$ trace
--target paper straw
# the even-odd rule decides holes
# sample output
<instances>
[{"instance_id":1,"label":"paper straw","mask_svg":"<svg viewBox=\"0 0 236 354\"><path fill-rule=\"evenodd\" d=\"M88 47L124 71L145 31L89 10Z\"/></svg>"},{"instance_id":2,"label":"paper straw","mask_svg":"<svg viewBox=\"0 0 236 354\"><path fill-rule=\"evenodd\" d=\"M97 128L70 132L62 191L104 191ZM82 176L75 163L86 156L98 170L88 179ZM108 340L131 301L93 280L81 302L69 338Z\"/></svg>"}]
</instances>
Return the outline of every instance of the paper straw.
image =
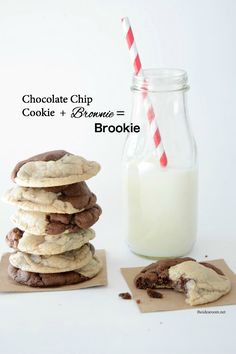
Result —
<instances>
[{"instance_id":1,"label":"paper straw","mask_svg":"<svg viewBox=\"0 0 236 354\"><path fill-rule=\"evenodd\" d=\"M163 146L162 141L153 106L147 94L143 95L145 112L150 126L150 130L152 137L161 166L163 167L167 166L167 157ZM126 18L122 18L122 23L131 59L136 75L143 76L143 72L140 57L138 53L131 26L128 17L124 17Z\"/></svg>"}]
</instances>

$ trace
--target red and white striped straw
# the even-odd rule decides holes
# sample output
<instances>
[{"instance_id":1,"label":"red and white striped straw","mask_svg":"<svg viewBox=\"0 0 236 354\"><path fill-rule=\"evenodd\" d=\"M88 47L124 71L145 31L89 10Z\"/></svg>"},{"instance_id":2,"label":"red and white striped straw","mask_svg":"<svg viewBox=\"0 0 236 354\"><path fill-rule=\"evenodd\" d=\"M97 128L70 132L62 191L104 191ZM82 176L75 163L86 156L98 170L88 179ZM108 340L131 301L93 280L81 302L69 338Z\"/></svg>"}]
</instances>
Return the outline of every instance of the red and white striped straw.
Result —
<instances>
[{"instance_id":1,"label":"red and white striped straw","mask_svg":"<svg viewBox=\"0 0 236 354\"><path fill-rule=\"evenodd\" d=\"M157 120L155 116L154 109L147 94L143 95L144 105L145 110L146 114L150 127L151 134L153 139L158 157L160 161L161 166L167 166L167 157L163 146L161 137L159 129L157 124ZM143 76L143 72L141 63L139 55L137 49L129 19L126 17L122 18L122 22L125 35L129 50L130 55L135 72L136 75Z\"/></svg>"}]
</instances>

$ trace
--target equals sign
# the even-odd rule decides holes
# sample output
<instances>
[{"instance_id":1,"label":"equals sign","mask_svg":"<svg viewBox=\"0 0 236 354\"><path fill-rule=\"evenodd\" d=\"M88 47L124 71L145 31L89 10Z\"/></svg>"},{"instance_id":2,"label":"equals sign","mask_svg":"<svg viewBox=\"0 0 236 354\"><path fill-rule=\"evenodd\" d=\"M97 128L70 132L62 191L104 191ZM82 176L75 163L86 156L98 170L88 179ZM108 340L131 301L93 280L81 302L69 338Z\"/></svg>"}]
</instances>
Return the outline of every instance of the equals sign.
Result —
<instances>
[{"instance_id":1,"label":"equals sign","mask_svg":"<svg viewBox=\"0 0 236 354\"><path fill-rule=\"evenodd\" d=\"M124 116L125 112L124 114L124 111L118 110L120 111L116 111L116 115L119 116Z\"/></svg>"}]
</instances>

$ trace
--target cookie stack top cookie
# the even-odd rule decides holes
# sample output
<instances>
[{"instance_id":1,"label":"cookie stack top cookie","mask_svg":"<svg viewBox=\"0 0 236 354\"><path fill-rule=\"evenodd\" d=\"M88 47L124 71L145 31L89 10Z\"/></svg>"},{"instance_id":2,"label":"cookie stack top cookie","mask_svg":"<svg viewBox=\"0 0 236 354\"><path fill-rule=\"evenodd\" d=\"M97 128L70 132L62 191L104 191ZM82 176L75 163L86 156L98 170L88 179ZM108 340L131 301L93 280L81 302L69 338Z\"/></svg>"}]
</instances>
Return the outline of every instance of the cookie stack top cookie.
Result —
<instances>
[{"instance_id":1,"label":"cookie stack top cookie","mask_svg":"<svg viewBox=\"0 0 236 354\"><path fill-rule=\"evenodd\" d=\"M19 207L12 220L16 227L8 233L6 239L10 247L14 248L16 252L10 256L9 275L18 282L33 286L51 286L69 284L89 279L100 271L101 263L94 255L94 247L88 242L95 237L95 232L90 228L98 219L102 211L97 202L95 194L91 192L85 181L99 173L100 165L96 162L87 160L82 157L74 155L63 150L56 150L37 155L18 163L12 171L12 180L18 185L6 192L4 200Z\"/></svg>"},{"instance_id":2,"label":"cookie stack top cookie","mask_svg":"<svg viewBox=\"0 0 236 354\"><path fill-rule=\"evenodd\" d=\"M100 165L96 162L92 161L88 161L83 157L75 155L63 150L56 150L47 152L33 156L18 163L13 170L11 176L13 181L20 186L25 187L46 187L67 185L79 182L84 181L96 175L100 169Z\"/></svg>"}]
</instances>

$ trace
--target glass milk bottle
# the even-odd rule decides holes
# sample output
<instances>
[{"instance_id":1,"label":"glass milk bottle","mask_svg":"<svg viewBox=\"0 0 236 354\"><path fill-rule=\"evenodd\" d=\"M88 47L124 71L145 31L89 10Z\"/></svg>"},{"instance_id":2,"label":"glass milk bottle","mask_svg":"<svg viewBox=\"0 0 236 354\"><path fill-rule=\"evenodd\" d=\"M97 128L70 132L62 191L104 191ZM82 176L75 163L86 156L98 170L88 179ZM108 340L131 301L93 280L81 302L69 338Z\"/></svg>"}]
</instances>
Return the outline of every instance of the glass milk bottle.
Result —
<instances>
[{"instance_id":1,"label":"glass milk bottle","mask_svg":"<svg viewBox=\"0 0 236 354\"><path fill-rule=\"evenodd\" d=\"M197 172L196 145L189 125L186 100L186 93L188 88L186 71L177 69L149 69L143 71L143 76L134 76L131 89L133 98L131 122L135 125L140 125L140 133L129 133L125 145L123 156L123 178L124 206L127 230L127 240L129 248L134 252L140 255L155 258L183 256L191 250L196 239L197 221L197 189L198 181ZM168 162L166 167L162 167L156 150L145 108L144 99L146 93L154 110L164 149L166 153Z\"/></svg>"}]
</instances>

